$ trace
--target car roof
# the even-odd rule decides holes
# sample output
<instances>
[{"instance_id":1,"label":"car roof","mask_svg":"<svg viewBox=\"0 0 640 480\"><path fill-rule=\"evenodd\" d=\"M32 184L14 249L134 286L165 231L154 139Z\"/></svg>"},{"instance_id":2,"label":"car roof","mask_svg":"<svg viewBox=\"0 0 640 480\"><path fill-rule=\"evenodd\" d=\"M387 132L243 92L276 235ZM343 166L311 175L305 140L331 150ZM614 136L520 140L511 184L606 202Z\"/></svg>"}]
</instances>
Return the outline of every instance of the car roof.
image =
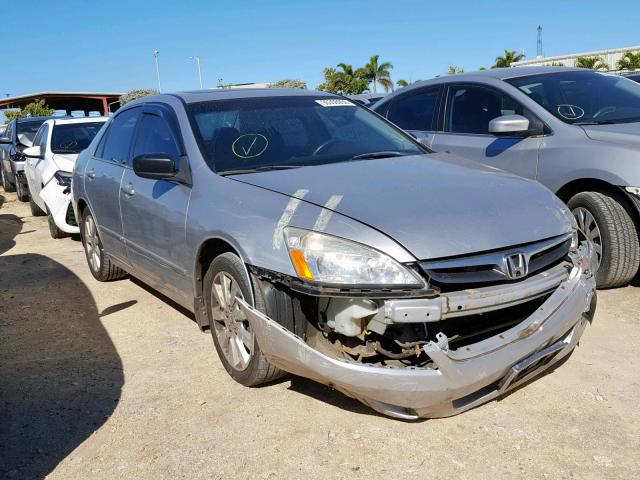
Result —
<instances>
[{"instance_id":1,"label":"car roof","mask_svg":"<svg viewBox=\"0 0 640 480\"><path fill-rule=\"evenodd\" d=\"M28 122L37 121L45 121L52 118L54 118L50 116L39 116L35 117L20 117L15 119L16 123Z\"/></svg>"},{"instance_id":2,"label":"car roof","mask_svg":"<svg viewBox=\"0 0 640 480\"><path fill-rule=\"evenodd\" d=\"M176 93L156 95L142 98L130 103L145 103L162 100L168 95L182 99L187 104L207 101L249 98L282 97L301 96L320 96L335 97L336 95L325 92L297 89L280 89L258 88L237 88L235 89L216 89L176 92Z\"/></svg>"},{"instance_id":3,"label":"car roof","mask_svg":"<svg viewBox=\"0 0 640 480\"><path fill-rule=\"evenodd\" d=\"M81 123L88 123L105 122L110 118L105 116L96 116L92 117L65 117L49 118L46 123L52 123L56 125L76 124Z\"/></svg>"}]
</instances>

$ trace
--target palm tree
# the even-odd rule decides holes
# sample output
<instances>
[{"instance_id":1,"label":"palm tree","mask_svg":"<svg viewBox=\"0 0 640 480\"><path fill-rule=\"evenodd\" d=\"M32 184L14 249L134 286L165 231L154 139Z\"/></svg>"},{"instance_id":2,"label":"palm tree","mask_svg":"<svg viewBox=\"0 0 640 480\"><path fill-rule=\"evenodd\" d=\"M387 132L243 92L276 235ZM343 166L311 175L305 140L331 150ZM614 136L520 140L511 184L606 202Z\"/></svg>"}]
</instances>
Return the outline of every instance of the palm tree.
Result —
<instances>
[{"instance_id":1,"label":"palm tree","mask_svg":"<svg viewBox=\"0 0 640 480\"><path fill-rule=\"evenodd\" d=\"M635 52L627 51L623 56L617 63L618 69L623 70L636 70L640 69L640 52Z\"/></svg>"},{"instance_id":2,"label":"palm tree","mask_svg":"<svg viewBox=\"0 0 640 480\"><path fill-rule=\"evenodd\" d=\"M393 89L393 83L391 79L390 71L393 67L392 63L388 62L379 63L379 55L374 55L370 58L370 62L363 67L364 72L362 77L373 83L373 93L376 94L376 85L379 84L384 88L386 92Z\"/></svg>"},{"instance_id":3,"label":"palm tree","mask_svg":"<svg viewBox=\"0 0 640 480\"><path fill-rule=\"evenodd\" d=\"M609 66L599 57L578 57L575 62L574 66L579 68L583 68L595 70L609 70Z\"/></svg>"},{"instance_id":4,"label":"palm tree","mask_svg":"<svg viewBox=\"0 0 640 480\"><path fill-rule=\"evenodd\" d=\"M514 49L513 51L505 50L504 52L504 56L500 56L496 57L496 62L493 68L503 68L510 67L512 63L520 61L525 58L525 54L518 54Z\"/></svg>"},{"instance_id":5,"label":"palm tree","mask_svg":"<svg viewBox=\"0 0 640 480\"><path fill-rule=\"evenodd\" d=\"M409 85L409 82L403 79L401 79L396 81L396 85L399 87L405 87Z\"/></svg>"}]
</instances>

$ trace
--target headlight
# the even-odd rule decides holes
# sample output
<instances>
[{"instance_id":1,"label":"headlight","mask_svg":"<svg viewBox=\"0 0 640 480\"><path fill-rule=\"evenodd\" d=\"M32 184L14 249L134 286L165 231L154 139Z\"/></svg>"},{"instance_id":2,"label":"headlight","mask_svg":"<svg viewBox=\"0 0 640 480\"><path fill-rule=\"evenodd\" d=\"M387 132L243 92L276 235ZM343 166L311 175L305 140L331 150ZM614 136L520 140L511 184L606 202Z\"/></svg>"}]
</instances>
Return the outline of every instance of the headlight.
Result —
<instances>
[{"instance_id":1,"label":"headlight","mask_svg":"<svg viewBox=\"0 0 640 480\"><path fill-rule=\"evenodd\" d=\"M69 172L61 171L57 171L54 173L54 177L57 183L62 186L66 187L70 187L71 185L72 174Z\"/></svg>"},{"instance_id":2,"label":"headlight","mask_svg":"<svg viewBox=\"0 0 640 480\"><path fill-rule=\"evenodd\" d=\"M423 286L424 282L418 275L389 256L361 244L329 235L307 230L287 226L284 230L285 241L293 264L299 278L306 281L328 284L384 286Z\"/></svg>"}]
</instances>

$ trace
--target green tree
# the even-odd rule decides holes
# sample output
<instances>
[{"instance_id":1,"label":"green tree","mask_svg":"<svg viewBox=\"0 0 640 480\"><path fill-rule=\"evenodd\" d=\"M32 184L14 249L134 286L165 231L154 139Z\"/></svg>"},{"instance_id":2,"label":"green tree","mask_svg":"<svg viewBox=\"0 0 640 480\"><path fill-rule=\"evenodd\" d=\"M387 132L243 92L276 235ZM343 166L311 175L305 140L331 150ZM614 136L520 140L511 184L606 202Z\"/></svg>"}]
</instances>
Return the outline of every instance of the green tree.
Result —
<instances>
[{"instance_id":1,"label":"green tree","mask_svg":"<svg viewBox=\"0 0 640 480\"><path fill-rule=\"evenodd\" d=\"M292 79L283 79L268 85L268 88L289 88L300 89L307 90L307 85L304 81Z\"/></svg>"},{"instance_id":2,"label":"green tree","mask_svg":"<svg viewBox=\"0 0 640 480\"><path fill-rule=\"evenodd\" d=\"M609 70L609 66L599 57L586 57L578 57L575 62L574 66L580 68L590 69L595 70Z\"/></svg>"},{"instance_id":3,"label":"green tree","mask_svg":"<svg viewBox=\"0 0 640 480\"><path fill-rule=\"evenodd\" d=\"M399 87L405 87L409 85L409 83L407 80L401 79L396 81L396 85Z\"/></svg>"},{"instance_id":4,"label":"green tree","mask_svg":"<svg viewBox=\"0 0 640 480\"><path fill-rule=\"evenodd\" d=\"M566 65L562 62L552 62L550 65L550 66L555 67L563 67Z\"/></svg>"},{"instance_id":5,"label":"green tree","mask_svg":"<svg viewBox=\"0 0 640 480\"><path fill-rule=\"evenodd\" d=\"M627 51L623 56L617 63L617 68L621 70L636 70L640 69L640 51L638 52Z\"/></svg>"},{"instance_id":6,"label":"green tree","mask_svg":"<svg viewBox=\"0 0 640 480\"><path fill-rule=\"evenodd\" d=\"M373 84L373 93L376 93L376 87L379 83L386 91L393 90L393 83L391 79L390 71L393 67L392 63L388 62L379 63L379 55L372 55L369 61L363 68L364 72L362 77Z\"/></svg>"},{"instance_id":7,"label":"green tree","mask_svg":"<svg viewBox=\"0 0 640 480\"><path fill-rule=\"evenodd\" d=\"M512 63L514 63L523 60L526 56L523 54L519 54L514 50L505 50L503 56L496 57L496 64L491 68L503 68L510 67Z\"/></svg>"},{"instance_id":8,"label":"green tree","mask_svg":"<svg viewBox=\"0 0 640 480\"><path fill-rule=\"evenodd\" d=\"M125 104L137 99L152 95L155 95L159 93L157 89L135 89L127 92L119 97L120 106L126 105Z\"/></svg>"},{"instance_id":9,"label":"green tree","mask_svg":"<svg viewBox=\"0 0 640 480\"><path fill-rule=\"evenodd\" d=\"M454 75L462 73L464 73L464 69L456 66L454 65L452 65L448 67L447 74L450 75Z\"/></svg>"},{"instance_id":10,"label":"green tree","mask_svg":"<svg viewBox=\"0 0 640 480\"><path fill-rule=\"evenodd\" d=\"M339 71L335 68L325 68L323 72L326 80L316 88L316 89L339 94L361 94L368 90L368 81L362 77L363 72L362 69L353 70L352 65L342 63L338 65Z\"/></svg>"},{"instance_id":11,"label":"green tree","mask_svg":"<svg viewBox=\"0 0 640 480\"><path fill-rule=\"evenodd\" d=\"M5 111L4 113L7 123L11 121L16 118L30 117L47 116L52 116L55 110L46 105L44 99L40 100L36 100L26 105L24 109L14 110Z\"/></svg>"}]
</instances>

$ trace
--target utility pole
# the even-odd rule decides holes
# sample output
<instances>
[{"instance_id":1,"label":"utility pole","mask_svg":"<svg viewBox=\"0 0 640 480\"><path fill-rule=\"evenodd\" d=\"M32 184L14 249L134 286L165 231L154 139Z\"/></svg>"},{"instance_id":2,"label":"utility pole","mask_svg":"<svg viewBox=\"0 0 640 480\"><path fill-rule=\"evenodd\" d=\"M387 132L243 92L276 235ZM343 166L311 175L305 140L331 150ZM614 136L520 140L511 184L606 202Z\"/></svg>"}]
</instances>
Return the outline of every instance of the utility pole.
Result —
<instances>
[{"instance_id":1,"label":"utility pole","mask_svg":"<svg viewBox=\"0 0 640 480\"><path fill-rule=\"evenodd\" d=\"M161 83L160 79L159 62L159 53L160 53L157 49L153 51L153 56L155 60L156 70L157 76L158 92L161 93Z\"/></svg>"},{"instance_id":2,"label":"utility pole","mask_svg":"<svg viewBox=\"0 0 640 480\"><path fill-rule=\"evenodd\" d=\"M199 81L200 89L203 89L203 86L201 68L200 57L195 55L188 58L195 60L197 64L197 68Z\"/></svg>"}]
</instances>

